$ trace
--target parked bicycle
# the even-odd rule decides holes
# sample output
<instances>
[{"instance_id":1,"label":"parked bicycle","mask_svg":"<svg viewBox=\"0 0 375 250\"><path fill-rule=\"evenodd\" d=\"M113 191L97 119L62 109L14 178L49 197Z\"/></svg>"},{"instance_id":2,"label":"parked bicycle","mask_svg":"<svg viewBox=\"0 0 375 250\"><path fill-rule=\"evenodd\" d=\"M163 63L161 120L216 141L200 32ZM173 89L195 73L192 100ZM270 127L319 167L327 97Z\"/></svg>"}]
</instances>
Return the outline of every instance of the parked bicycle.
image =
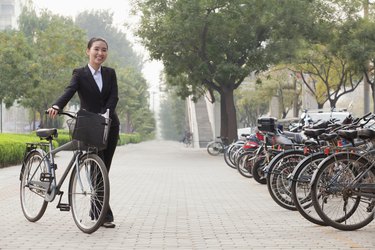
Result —
<instances>
[{"instance_id":1,"label":"parked bicycle","mask_svg":"<svg viewBox=\"0 0 375 250\"><path fill-rule=\"evenodd\" d=\"M102 224L108 209L108 205L110 190L108 175L107 170L104 163L97 154L98 149L105 147L110 122L110 118L80 110L77 114L65 112L60 112L60 115L68 115L71 119L67 121L72 139L71 141L54 149L53 140L58 137L57 128L38 129L35 135L48 142L32 143L27 143L20 176L20 200L23 213L27 220L34 222L38 221L45 213L48 203L53 201L56 196L60 196L57 207L62 211L72 211L74 222L81 231L89 234L95 232ZM58 152L72 150L73 154L70 162L58 182L56 175L57 165L55 162L55 156ZM68 204L61 202L64 192L60 189L70 172L68 195Z\"/></svg>"},{"instance_id":2,"label":"parked bicycle","mask_svg":"<svg viewBox=\"0 0 375 250\"><path fill-rule=\"evenodd\" d=\"M357 147L352 147L348 150L333 154L321 161L311 180L311 197L315 210L326 224L341 230L357 230L367 225L374 219L375 211L375 152L374 148L375 130L366 128L351 133L352 138L358 137L367 141L369 148L365 149Z\"/></svg>"},{"instance_id":3,"label":"parked bicycle","mask_svg":"<svg viewBox=\"0 0 375 250\"><path fill-rule=\"evenodd\" d=\"M208 153L213 156L216 156L220 154L224 153L226 145L228 145L228 139L223 137L220 137L220 136L216 138L218 139L208 143L206 148Z\"/></svg>"},{"instance_id":4,"label":"parked bicycle","mask_svg":"<svg viewBox=\"0 0 375 250\"><path fill-rule=\"evenodd\" d=\"M190 147L192 144L193 134L191 132L187 131L185 131L185 134L181 141L186 147Z\"/></svg>"}]
</instances>

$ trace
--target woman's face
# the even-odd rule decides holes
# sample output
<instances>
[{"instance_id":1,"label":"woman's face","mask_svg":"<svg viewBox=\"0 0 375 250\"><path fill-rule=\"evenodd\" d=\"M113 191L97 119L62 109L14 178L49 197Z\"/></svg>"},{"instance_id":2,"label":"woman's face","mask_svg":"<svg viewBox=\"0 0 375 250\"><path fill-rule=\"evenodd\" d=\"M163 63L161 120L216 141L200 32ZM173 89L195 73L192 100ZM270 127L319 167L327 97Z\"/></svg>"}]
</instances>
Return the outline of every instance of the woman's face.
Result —
<instances>
[{"instance_id":1,"label":"woman's face","mask_svg":"<svg viewBox=\"0 0 375 250\"><path fill-rule=\"evenodd\" d=\"M108 49L106 43L102 41L95 41L90 48L88 48L86 52L89 57L89 64L93 67L97 69L98 69L101 64L106 60L108 53Z\"/></svg>"}]
</instances>

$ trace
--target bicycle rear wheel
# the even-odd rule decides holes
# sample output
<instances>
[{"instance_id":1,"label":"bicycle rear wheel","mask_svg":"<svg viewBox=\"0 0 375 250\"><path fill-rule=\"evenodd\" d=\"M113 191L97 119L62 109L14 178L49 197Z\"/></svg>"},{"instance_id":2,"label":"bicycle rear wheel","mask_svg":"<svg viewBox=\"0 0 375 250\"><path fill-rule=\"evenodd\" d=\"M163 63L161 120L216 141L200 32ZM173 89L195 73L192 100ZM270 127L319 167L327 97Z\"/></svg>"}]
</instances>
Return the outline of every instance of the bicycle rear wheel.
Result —
<instances>
[{"instance_id":1,"label":"bicycle rear wheel","mask_svg":"<svg viewBox=\"0 0 375 250\"><path fill-rule=\"evenodd\" d=\"M267 173L267 184L268 190L273 200L280 206L289 210L296 210L294 203L291 196L291 182L288 178L300 161L305 158L303 151L299 150L289 150L279 154L272 159L268 166L270 166Z\"/></svg>"},{"instance_id":2,"label":"bicycle rear wheel","mask_svg":"<svg viewBox=\"0 0 375 250\"><path fill-rule=\"evenodd\" d=\"M293 202L300 214L309 221L315 224L325 226L327 225L320 217L317 213L312 203L311 196L311 192L310 183L314 172L317 168L319 164L327 155L322 152L317 152L319 153L312 154L308 156L299 163L294 170L291 177L291 191Z\"/></svg>"},{"instance_id":3,"label":"bicycle rear wheel","mask_svg":"<svg viewBox=\"0 0 375 250\"><path fill-rule=\"evenodd\" d=\"M329 225L340 230L357 230L369 224L374 219L374 202L373 198L366 197L363 195L357 194L358 188L353 186L354 179L365 169L370 166L371 162L358 154L346 152L336 154L324 160L320 165L312 180L311 193L313 203L317 212L324 221ZM371 171L366 174L366 177L362 177L360 184L373 184L375 179L374 171Z\"/></svg>"},{"instance_id":4,"label":"bicycle rear wheel","mask_svg":"<svg viewBox=\"0 0 375 250\"><path fill-rule=\"evenodd\" d=\"M48 202L44 200L45 196L49 186L49 182L42 182L41 179L42 173L47 173L47 167L44 160L42 152L36 151L32 151L27 157L24 162L21 172L20 179L21 180L20 187L20 195L21 207L24 215L29 222L34 222L39 220L43 215L46 209Z\"/></svg>"},{"instance_id":5,"label":"bicycle rear wheel","mask_svg":"<svg viewBox=\"0 0 375 250\"><path fill-rule=\"evenodd\" d=\"M209 143L207 146L207 151L210 155L215 156L219 155L220 153L224 151L224 146L221 142L217 142L216 141Z\"/></svg>"},{"instance_id":6,"label":"bicycle rear wheel","mask_svg":"<svg viewBox=\"0 0 375 250\"><path fill-rule=\"evenodd\" d=\"M264 169L267 164L267 161L264 155L261 155L254 159L254 164L251 170L252 175L255 181L259 183L264 185L267 184L267 180L265 176Z\"/></svg>"},{"instance_id":7,"label":"bicycle rear wheel","mask_svg":"<svg viewBox=\"0 0 375 250\"><path fill-rule=\"evenodd\" d=\"M104 163L99 156L92 154L81 156L78 168L75 165L72 172L69 184L69 200L74 220L78 228L85 233L89 234L94 232L102 225L108 209L110 190L108 175L108 173Z\"/></svg>"}]
</instances>

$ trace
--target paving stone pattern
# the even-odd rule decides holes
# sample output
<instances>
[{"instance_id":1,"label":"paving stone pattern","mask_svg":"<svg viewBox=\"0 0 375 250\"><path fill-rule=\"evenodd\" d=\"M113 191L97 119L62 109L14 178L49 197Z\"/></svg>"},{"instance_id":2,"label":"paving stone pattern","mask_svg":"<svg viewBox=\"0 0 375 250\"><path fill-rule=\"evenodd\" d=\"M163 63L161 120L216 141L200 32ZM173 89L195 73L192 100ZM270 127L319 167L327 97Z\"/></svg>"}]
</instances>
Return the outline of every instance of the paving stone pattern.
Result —
<instances>
[{"instance_id":1,"label":"paving stone pattern","mask_svg":"<svg viewBox=\"0 0 375 250\"><path fill-rule=\"evenodd\" d=\"M169 249L375 249L375 222L362 229L354 232L344 232L328 227L318 226L310 223L296 212L283 209L272 200L265 185L258 184L253 180L242 177L236 170L228 167L221 156L209 156L205 149L186 148L177 142L151 141L138 144L118 147L110 173L111 189L111 206L115 216L116 229L101 228L91 235L84 234L76 227L70 212L61 212L56 209L57 199L49 205L45 214L41 220L35 223L27 222L22 213L19 200L19 166L0 169L0 210L2 216L0 226L0 249ZM62 152L57 159L59 174L70 156L70 152ZM63 201L68 199L64 196Z\"/></svg>"}]
</instances>

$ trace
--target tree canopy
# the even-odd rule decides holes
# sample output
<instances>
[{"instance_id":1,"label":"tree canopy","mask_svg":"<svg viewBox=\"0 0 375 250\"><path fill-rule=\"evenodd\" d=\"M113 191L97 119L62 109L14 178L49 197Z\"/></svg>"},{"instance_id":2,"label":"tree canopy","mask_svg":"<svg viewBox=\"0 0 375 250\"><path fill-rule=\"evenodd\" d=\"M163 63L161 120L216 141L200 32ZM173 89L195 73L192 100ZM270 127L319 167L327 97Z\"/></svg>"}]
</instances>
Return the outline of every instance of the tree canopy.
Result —
<instances>
[{"instance_id":1,"label":"tree canopy","mask_svg":"<svg viewBox=\"0 0 375 250\"><path fill-rule=\"evenodd\" d=\"M92 23L88 28L103 27L102 33L98 33L97 30L85 30L76 25L72 18L56 15L44 10L38 14L32 6L25 6L19 18L19 30L7 31L0 32L0 86L0 98L10 107L16 100L23 106L32 110L34 119L42 119L42 126L62 127L62 120L51 120L43 119L44 112L61 94L69 83L73 69L87 64L86 47L88 34L95 34L95 36L109 36L109 38L105 37L109 43L111 55L106 63L115 68L118 75L118 81L120 97L119 108L120 119L126 124L131 124L131 127L123 126L125 132L137 132L146 136L152 135L155 129L155 121L152 113L149 109L149 101L148 86L141 73L142 60L133 50L124 33L112 27L112 14L105 12L95 12L83 13L79 19L82 25L96 21L98 24ZM71 99L70 105L78 105L78 97Z\"/></svg>"},{"instance_id":2,"label":"tree canopy","mask_svg":"<svg viewBox=\"0 0 375 250\"><path fill-rule=\"evenodd\" d=\"M301 35L312 31L313 23L310 18L310 1L299 0L277 1L272 0L264 1L251 0L231 1L215 1L193 0L189 1L175 0L138 0L137 6L142 15L138 33L152 58L160 60L164 63L166 75L185 77L185 81L172 83L180 88L180 95L189 94L195 89L204 89L218 92L220 96L221 112L221 135L227 137L231 140L237 137L236 109L234 103L233 93L251 72L259 72L267 69L271 65L292 53ZM284 55L274 53L276 49L280 51L287 48L288 53ZM187 82L192 87L180 86L183 82ZM296 36L293 47L289 41ZM193 86L202 86L197 88Z\"/></svg>"},{"instance_id":3,"label":"tree canopy","mask_svg":"<svg viewBox=\"0 0 375 250\"><path fill-rule=\"evenodd\" d=\"M90 39L92 37L102 37L106 39L109 44L109 50L114 52L109 59L109 62L115 62L121 67L131 67L141 71L143 63L142 56L138 54L134 51L133 46L126 36L126 34L114 26L113 21L113 14L107 10L100 10L96 11L92 10L93 11L85 11L78 14L75 19L75 24L87 32L87 39Z\"/></svg>"}]
</instances>

